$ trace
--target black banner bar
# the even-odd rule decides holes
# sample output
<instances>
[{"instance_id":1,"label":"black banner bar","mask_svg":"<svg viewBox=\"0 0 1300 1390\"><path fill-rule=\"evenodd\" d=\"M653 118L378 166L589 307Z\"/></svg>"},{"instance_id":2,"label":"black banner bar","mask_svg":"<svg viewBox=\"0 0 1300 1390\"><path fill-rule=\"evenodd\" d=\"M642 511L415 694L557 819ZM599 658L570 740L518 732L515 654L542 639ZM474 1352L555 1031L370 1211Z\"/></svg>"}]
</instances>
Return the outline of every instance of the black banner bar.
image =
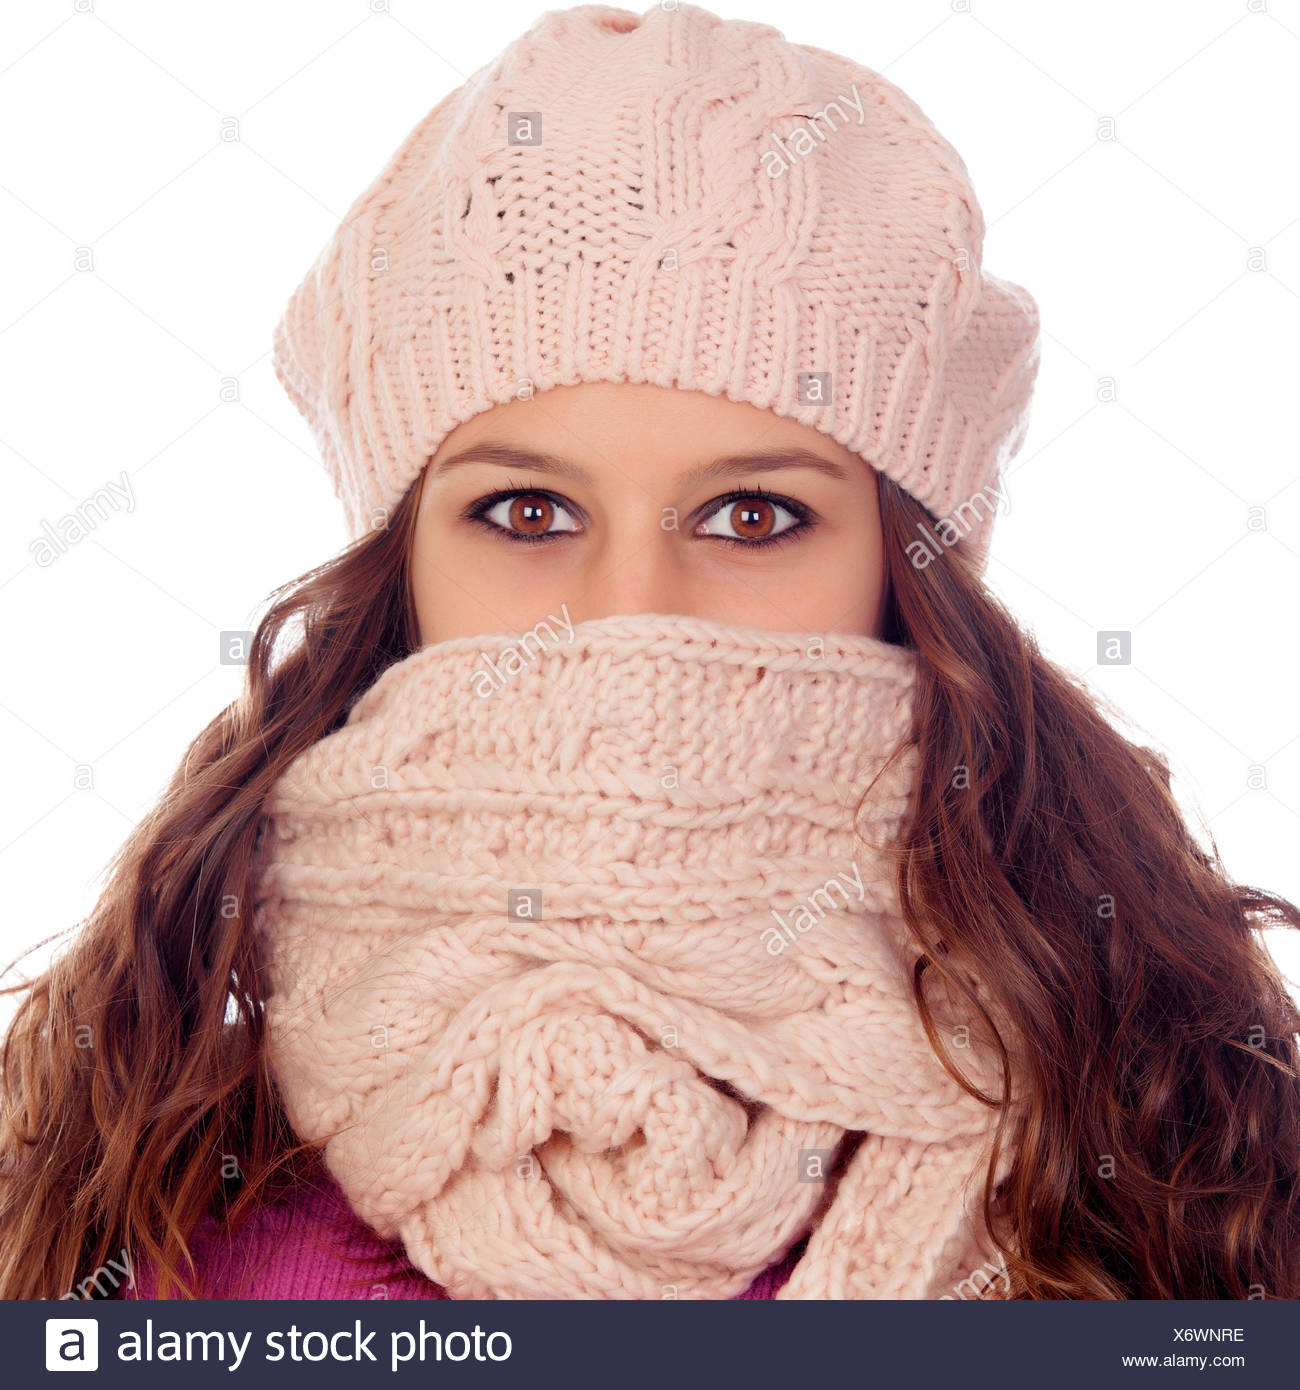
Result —
<instances>
[{"instance_id":1,"label":"black banner bar","mask_svg":"<svg viewBox=\"0 0 1300 1390\"><path fill-rule=\"evenodd\" d=\"M1191 1383L1270 1387L1299 1383L1300 1305L1295 1302L878 1302L361 1302L353 1301L135 1302L42 1300L0 1303L5 1384L27 1388L64 1372L92 1374L96 1386L360 1387L386 1383L637 1389L780 1387L900 1386L913 1390L1047 1385L1054 1390Z\"/></svg>"}]
</instances>

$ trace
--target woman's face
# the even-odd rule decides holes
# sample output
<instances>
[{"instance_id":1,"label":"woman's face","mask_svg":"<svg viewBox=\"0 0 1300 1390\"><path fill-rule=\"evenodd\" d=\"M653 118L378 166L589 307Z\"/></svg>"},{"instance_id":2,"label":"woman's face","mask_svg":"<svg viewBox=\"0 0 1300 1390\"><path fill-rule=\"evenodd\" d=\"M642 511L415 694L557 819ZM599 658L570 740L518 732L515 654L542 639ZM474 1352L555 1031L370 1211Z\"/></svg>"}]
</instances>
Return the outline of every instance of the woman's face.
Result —
<instances>
[{"instance_id":1,"label":"woman's face","mask_svg":"<svg viewBox=\"0 0 1300 1390\"><path fill-rule=\"evenodd\" d=\"M874 469L820 432L757 407L698 392L640 384L597 382L561 387L491 408L454 428L425 469L414 538L412 581L422 644L492 632L523 632L547 618L575 623L614 614L669 613L784 631L841 631L877 636L884 585L883 548Z\"/></svg>"}]
</instances>

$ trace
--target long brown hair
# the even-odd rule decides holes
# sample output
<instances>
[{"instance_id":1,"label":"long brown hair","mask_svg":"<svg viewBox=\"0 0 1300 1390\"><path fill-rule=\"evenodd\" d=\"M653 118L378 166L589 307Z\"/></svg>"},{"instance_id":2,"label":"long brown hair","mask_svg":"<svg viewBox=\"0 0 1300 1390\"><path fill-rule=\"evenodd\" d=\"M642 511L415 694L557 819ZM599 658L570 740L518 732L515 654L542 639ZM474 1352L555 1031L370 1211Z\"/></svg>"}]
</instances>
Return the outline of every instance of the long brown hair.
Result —
<instances>
[{"instance_id":1,"label":"long brown hair","mask_svg":"<svg viewBox=\"0 0 1300 1390\"><path fill-rule=\"evenodd\" d=\"M1297 1159L1300 1154L1300 1016L1255 927L1300 924L1300 909L1282 897L1233 883L1184 825L1162 756L1122 737L1084 684L1049 661L985 586L959 545L918 570L906 549L935 518L882 474L878 484L889 577L885 638L917 649L920 768L902 841L899 888L905 922L923 950L915 982L917 1005L936 1053L967 1084L929 1010L926 979L932 969L978 1007L977 990L1029 1048L1017 1057L1017 1111L989 1096L1015 1164L997 1188L985 1174L983 1215L1007 1262L1004 1296L1024 1298L1300 1298ZM283 1112L264 1054L264 969L240 906L251 901L250 866L265 795L291 759L342 723L353 704L385 668L418 649L408 565L419 487L414 485L385 526L276 592L253 637L244 691L196 737L162 798L115 855L107 887L65 954L29 984L0 1051L0 1298L59 1297L123 1252L154 1266L161 1296L203 1297L190 1280L189 1241L206 1213L233 1235L256 1204L319 1175L319 1149L298 1143Z\"/></svg>"}]
</instances>

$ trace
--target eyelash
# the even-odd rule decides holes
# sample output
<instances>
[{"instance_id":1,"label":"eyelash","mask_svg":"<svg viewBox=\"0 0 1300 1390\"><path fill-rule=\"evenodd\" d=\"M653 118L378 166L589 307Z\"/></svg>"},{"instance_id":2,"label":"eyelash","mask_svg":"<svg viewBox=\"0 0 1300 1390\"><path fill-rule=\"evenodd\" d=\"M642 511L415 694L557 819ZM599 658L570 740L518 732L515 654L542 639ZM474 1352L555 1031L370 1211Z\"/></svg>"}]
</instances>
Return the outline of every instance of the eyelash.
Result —
<instances>
[{"instance_id":1,"label":"eyelash","mask_svg":"<svg viewBox=\"0 0 1300 1390\"><path fill-rule=\"evenodd\" d=\"M811 509L793 499L756 487L730 491L714 501L712 508L701 520L708 521L730 504L757 497L785 508L796 518L795 523L776 535L759 540L744 540L736 537L710 536L706 539L749 550L782 544L803 534L814 526ZM474 501L461 514L462 519L478 525L508 543L530 545L551 542L567 532L557 532L528 535L511 531L486 518L486 513L502 501L524 495L542 497L568 511L573 509L561 497L544 488L513 487L494 492Z\"/></svg>"}]
</instances>

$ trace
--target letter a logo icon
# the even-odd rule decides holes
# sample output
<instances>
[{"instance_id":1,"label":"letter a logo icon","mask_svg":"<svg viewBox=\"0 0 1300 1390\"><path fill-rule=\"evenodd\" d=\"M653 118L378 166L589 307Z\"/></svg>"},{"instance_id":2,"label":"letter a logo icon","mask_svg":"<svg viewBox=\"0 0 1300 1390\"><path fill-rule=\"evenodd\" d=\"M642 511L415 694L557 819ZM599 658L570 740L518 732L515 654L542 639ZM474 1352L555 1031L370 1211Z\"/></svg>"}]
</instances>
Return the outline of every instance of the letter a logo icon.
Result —
<instances>
[{"instance_id":1,"label":"letter a logo icon","mask_svg":"<svg viewBox=\"0 0 1300 1390\"><path fill-rule=\"evenodd\" d=\"M46 1370L98 1371L98 1322L94 1319L46 1319Z\"/></svg>"}]
</instances>

